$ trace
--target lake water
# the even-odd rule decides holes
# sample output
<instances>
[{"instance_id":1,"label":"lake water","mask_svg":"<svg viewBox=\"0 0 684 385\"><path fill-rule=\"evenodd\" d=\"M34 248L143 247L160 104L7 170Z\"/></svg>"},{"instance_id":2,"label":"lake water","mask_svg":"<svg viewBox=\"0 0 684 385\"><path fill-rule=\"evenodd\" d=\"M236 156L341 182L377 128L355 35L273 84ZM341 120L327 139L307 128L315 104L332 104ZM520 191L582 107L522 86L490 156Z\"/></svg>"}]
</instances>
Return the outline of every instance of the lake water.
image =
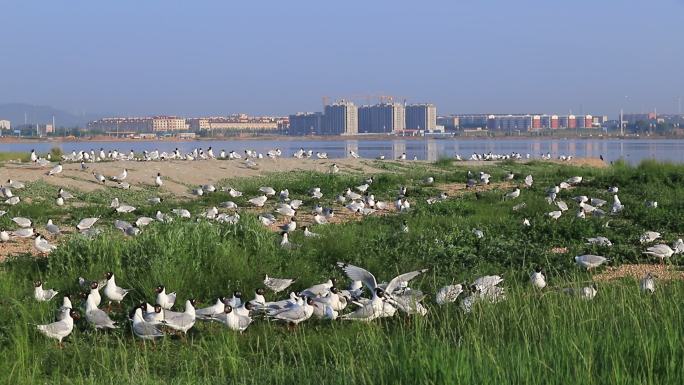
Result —
<instances>
[{"instance_id":1,"label":"lake water","mask_svg":"<svg viewBox=\"0 0 684 385\"><path fill-rule=\"evenodd\" d=\"M480 153L492 152L499 154L517 152L524 155L528 153L534 158L549 152L554 158L563 155L571 155L575 157L598 157L602 155L607 162L622 159L630 163L637 163L645 158L680 163L684 163L684 140L668 139L631 139L627 140L613 139L521 139L517 140L473 139L462 140L457 138L439 139L430 138L420 139L409 139L394 138L390 139L309 140L266 140L188 141L183 142L161 141L101 142L45 142L0 144L0 152L11 151L29 151L34 148L40 153L49 151L53 147L59 147L65 152L98 149L142 152L144 150L172 151L177 147L183 152L188 152L195 148L206 148L212 146L216 155L223 149L242 153L246 149L252 149L264 153L271 149L280 148L285 156L290 156L299 149L327 152L330 158L347 157L351 149L366 158L374 158L383 153L387 159L398 157L405 152L410 160L416 155L418 159L434 161L442 157L453 157L456 153L465 159L475 152Z\"/></svg>"}]
</instances>

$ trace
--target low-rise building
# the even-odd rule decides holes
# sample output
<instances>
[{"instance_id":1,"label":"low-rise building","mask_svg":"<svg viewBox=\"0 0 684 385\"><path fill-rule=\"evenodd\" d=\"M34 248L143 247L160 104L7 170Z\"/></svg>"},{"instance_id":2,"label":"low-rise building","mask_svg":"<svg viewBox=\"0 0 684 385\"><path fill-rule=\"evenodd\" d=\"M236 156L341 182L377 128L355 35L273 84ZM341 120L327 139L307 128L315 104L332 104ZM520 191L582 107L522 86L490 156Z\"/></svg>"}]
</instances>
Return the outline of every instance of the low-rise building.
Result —
<instances>
[{"instance_id":1,"label":"low-rise building","mask_svg":"<svg viewBox=\"0 0 684 385\"><path fill-rule=\"evenodd\" d=\"M265 132L274 132L286 126L287 118L281 117L254 117L243 114L237 114L224 117L207 117L186 119L189 129L196 132L201 131L230 131L256 133Z\"/></svg>"},{"instance_id":2,"label":"low-rise building","mask_svg":"<svg viewBox=\"0 0 684 385\"><path fill-rule=\"evenodd\" d=\"M458 127L462 129L471 128L485 128L487 125L489 114L460 114L451 116L458 118Z\"/></svg>"},{"instance_id":3,"label":"low-rise building","mask_svg":"<svg viewBox=\"0 0 684 385\"><path fill-rule=\"evenodd\" d=\"M437 124L438 126L442 126L447 131L454 131L459 129L460 127L460 118L457 116L448 116L444 117L438 117L437 120Z\"/></svg>"},{"instance_id":4,"label":"low-rise building","mask_svg":"<svg viewBox=\"0 0 684 385\"><path fill-rule=\"evenodd\" d=\"M635 124L640 121L648 122L657 120L657 114L653 112L649 113L628 113L623 115L623 121L628 124L631 125Z\"/></svg>"},{"instance_id":5,"label":"low-rise building","mask_svg":"<svg viewBox=\"0 0 684 385\"><path fill-rule=\"evenodd\" d=\"M152 118L152 131L155 132L182 131L188 130L188 126L185 118L178 117L174 116L156 116Z\"/></svg>"},{"instance_id":6,"label":"low-rise building","mask_svg":"<svg viewBox=\"0 0 684 385\"><path fill-rule=\"evenodd\" d=\"M510 132L518 131L525 132L532 129L533 121L533 115L491 115L488 117L487 128L491 130Z\"/></svg>"},{"instance_id":7,"label":"low-rise building","mask_svg":"<svg viewBox=\"0 0 684 385\"><path fill-rule=\"evenodd\" d=\"M54 133L54 126L51 124L37 124L36 127L37 135L43 137L41 136L46 136L49 134Z\"/></svg>"},{"instance_id":8,"label":"low-rise building","mask_svg":"<svg viewBox=\"0 0 684 385\"><path fill-rule=\"evenodd\" d=\"M0 131L3 130L11 130L11 122L8 120L1 120L0 118Z\"/></svg>"}]
</instances>

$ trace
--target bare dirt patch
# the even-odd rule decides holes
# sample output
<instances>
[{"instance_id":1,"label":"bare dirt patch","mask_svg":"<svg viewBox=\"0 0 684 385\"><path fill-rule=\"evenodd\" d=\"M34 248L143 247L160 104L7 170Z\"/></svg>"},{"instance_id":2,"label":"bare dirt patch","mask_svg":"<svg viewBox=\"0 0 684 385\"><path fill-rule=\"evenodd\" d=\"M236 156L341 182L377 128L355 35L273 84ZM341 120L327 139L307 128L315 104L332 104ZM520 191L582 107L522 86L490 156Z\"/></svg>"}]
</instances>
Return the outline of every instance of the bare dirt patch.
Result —
<instances>
[{"instance_id":1,"label":"bare dirt patch","mask_svg":"<svg viewBox=\"0 0 684 385\"><path fill-rule=\"evenodd\" d=\"M607 267L603 272L594 276L593 279L597 281L609 281L624 278L633 278L639 280L641 279L650 272L656 279L665 281L674 280L680 280L684 279L684 272L677 270L676 266L668 265L634 264L626 264L614 267L612 266Z\"/></svg>"},{"instance_id":2,"label":"bare dirt patch","mask_svg":"<svg viewBox=\"0 0 684 385\"><path fill-rule=\"evenodd\" d=\"M471 188L467 188L465 183L456 183L442 184L435 186L441 191L447 193L450 197L463 195L467 193L474 192L484 192L498 189L505 190L513 190L517 185L516 183L509 181L502 182L495 182L485 185L481 185L479 184Z\"/></svg>"},{"instance_id":3,"label":"bare dirt patch","mask_svg":"<svg viewBox=\"0 0 684 385\"><path fill-rule=\"evenodd\" d=\"M33 238L14 238L8 242L0 243L0 262L2 262L8 257L13 255L31 253L35 251L33 247Z\"/></svg>"},{"instance_id":4,"label":"bare dirt patch","mask_svg":"<svg viewBox=\"0 0 684 385\"><path fill-rule=\"evenodd\" d=\"M336 224L345 223L353 221L360 221L366 217L359 213L351 211L345 207L334 208L334 214L332 218L328 219L328 224ZM297 212L296 219L298 230L306 226L325 226L323 225L317 225L313 220L314 215L312 211L302 210L301 212ZM389 206L384 210L377 210L369 216L384 216L398 213L393 203L387 202ZM280 231L280 227L290 221L290 217L278 215L276 214L277 221L268 228L273 231ZM274 211L266 211L271 213Z\"/></svg>"}]
</instances>

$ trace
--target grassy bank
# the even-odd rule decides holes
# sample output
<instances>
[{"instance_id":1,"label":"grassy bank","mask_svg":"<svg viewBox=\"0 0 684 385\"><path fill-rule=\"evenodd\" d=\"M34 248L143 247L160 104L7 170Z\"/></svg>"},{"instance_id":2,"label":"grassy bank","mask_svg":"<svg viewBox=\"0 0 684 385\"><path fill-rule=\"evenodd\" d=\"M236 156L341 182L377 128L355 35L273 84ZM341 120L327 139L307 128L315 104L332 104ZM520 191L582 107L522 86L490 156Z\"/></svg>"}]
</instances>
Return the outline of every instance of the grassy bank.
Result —
<instances>
[{"instance_id":1,"label":"grassy bank","mask_svg":"<svg viewBox=\"0 0 684 385\"><path fill-rule=\"evenodd\" d=\"M438 186L424 186L421 181L431 174L441 186L464 182L467 168L442 161L432 165L381 164L388 172L376 175L372 188L377 198L391 201L400 185L409 185L412 212L314 228L321 238L291 237L298 247L289 251L278 247L278 235L262 227L254 212L242 212L238 225L177 220L170 224L152 224L136 238L125 238L111 229L92 240L73 234L46 260L20 255L0 265L0 343L2 380L15 384L56 383L93 384L229 383L248 384L471 384L475 383L582 384L676 384L684 377L682 335L684 331L682 282L661 283L653 296L639 294L637 280L629 279L599 284L599 295L591 302L563 295L557 288L587 284L593 276L573 266L573 256L590 252L612 258L612 264L646 262L638 238L646 230L660 231L668 244L683 232L684 167L646 162L635 168L620 164L604 169L578 168L541 163L493 165L471 171L487 170L499 182L508 170L516 173L518 182L531 173L536 183L517 200L503 201L503 188L467 194L428 207L424 199L438 194ZM334 267L335 261L347 261L367 268L383 280L416 268L430 268L428 273L411 284L432 296L441 285L472 280L483 274L503 274L508 300L497 304L480 303L467 315L455 304L440 307L429 301L427 317L397 317L364 324L310 320L293 330L259 319L241 336L214 324L198 324L186 341L169 337L153 346L134 339L125 320L127 309L113 315L124 327L113 332L94 332L82 321L62 351L35 330L33 324L51 321L58 303L37 303L32 297L32 280L39 278L64 291L77 292L76 276L94 278L109 270L115 271L119 285L134 289L125 303L127 307L140 300L154 301L153 287L160 282L179 294L179 305L191 296L212 304L216 297L238 289L250 296L265 274L299 278L296 289L343 274ZM59 208L51 204L57 188L38 182L27 187L33 202L12 207L0 220L0 227L10 227L10 217L23 214L41 223L52 217L72 226L82 217L98 214L107 229L115 218L129 220L182 206L194 213L231 198L221 192L184 203L169 198L155 208L143 204L153 190L131 191L109 190L79 195L86 206ZM328 203L346 187L358 185L363 175L334 175L296 172L223 182L245 192L244 198L234 199L241 207L262 185L289 189L291 197L304 197L310 187L320 186ZM617 217L576 219L571 196L586 195L611 200L605 188L617 184L625 211ZM573 209L555 222L544 213L557 209L543 201L546 188L576 174L586 178L581 186L559 194ZM544 265L551 288L541 293L531 289L527 276L535 265ZM107 206L112 196L140 207L136 215L114 214ZM604 235L615 244L610 248L585 245L585 237ZM658 200L658 210L645 208L644 200ZM411 232L400 233L401 221L406 220ZM481 240L473 235L472 228L481 229L485 235ZM524 201L527 207L514 213L511 207ZM555 254L553 247L568 247L568 253ZM521 224L525 217L533 223L528 229Z\"/></svg>"},{"instance_id":2,"label":"grassy bank","mask_svg":"<svg viewBox=\"0 0 684 385\"><path fill-rule=\"evenodd\" d=\"M0 152L0 165L5 162L10 161L15 162L25 162L29 161L29 154L24 152Z\"/></svg>"}]
</instances>

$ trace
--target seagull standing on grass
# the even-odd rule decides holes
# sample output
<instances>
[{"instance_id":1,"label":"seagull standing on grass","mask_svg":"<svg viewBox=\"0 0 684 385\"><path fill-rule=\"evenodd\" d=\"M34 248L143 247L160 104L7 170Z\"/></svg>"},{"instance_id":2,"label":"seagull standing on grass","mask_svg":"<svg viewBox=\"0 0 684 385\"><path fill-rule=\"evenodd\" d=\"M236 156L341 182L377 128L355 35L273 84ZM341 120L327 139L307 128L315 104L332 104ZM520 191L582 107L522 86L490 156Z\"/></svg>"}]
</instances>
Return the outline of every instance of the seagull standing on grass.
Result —
<instances>
[{"instance_id":1,"label":"seagull standing on grass","mask_svg":"<svg viewBox=\"0 0 684 385\"><path fill-rule=\"evenodd\" d=\"M530 276L530 281L533 287L534 287L538 289L543 289L547 285L545 277L543 273L543 269L539 266L537 266L534 271Z\"/></svg>"},{"instance_id":2,"label":"seagull standing on grass","mask_svg":"<svg viewBox=\"0 0 684 385\"><path fill-rule=\"evenodd\" d=\"M263 281L264 285L268 288L275 293L277 293L285 290L296 281L296 279L278 278L273 278L266 275Z\"/></svg>"},{"instance_id":3,"label":"seagull standing on grass","mask_svg":"<svg viewBox=\"0 0 684 385\"><path fill-rule=\"evenodd\" d=\"M128 293L129 291L128 289L124 289L116 285L114 274L111 272L106 272L104 276L107 282L104 288L104 293L107 298L111 301L118 303L120 303Z\"/></svg>"},{"instance_id":4,"label":"seagull standing on grass","mask_svg":"<svg viewBox=\"0 0 684 385\"><path fill-rule=\"evenodd\" d=\"M34 297L37 301L42 302L49 301L57 295L58 291L51 289L43 289L43 282L39 280L34 283Z\"/></svg>"},{"instance_id":5,"label":"seagull standing on grass","mask_svg":"<svg viewBox=\"0 0 684 385\"><path fill-rule=\"evenodd\" d=\"M176 298L176 293L174 292L166 294L166 288L162 285L158 285L155 291L157 293L156 298L156 303L160 305L164 309L171 309L175 302Z\"/></svg>"},{"instance_id":6,"label":"seagull standing on grass","mask_svg":"<svg viewBox=\"0 0 684 385\"><path fill-rule=\"evenodd\" d=\"M135 310L134 315L132 321L132 330L134 335L139 338L147 340L153 340L164 336L164 334L159 328L156 324L152 323L146 321L143 317L142 309L138 307Z\"/></svg>"},{"instance_id":7,"label":"seagull standing on grass","mask_svg":"<svg viewBox=\"0 0 684 385\"><path fill-rule=\"evenodd\" d=\"M666 244L659 244L648 248L643 254L653 256L659 259L661 264L665 259L669 259L676 252Z\"/></svg>"},{"instance_id":8,"label":"seagull standing on grass","mask_svg":"<svg viewBox=\"0 0 684 385\"><path fill-rule=\"evenodd\" d=\"M196 302L194 299L187 299L184 312L175 312L165 309L164 311L164 320L161 322L173 329L187 334L187 331L194 326L196 319L195 309L194 306Z\"/></svg>"},{"instance_id":9,"label":"seagull standing on grass","mask_svg":"<svg viewBox=\"0 0 684 385\"><path fill-rule=\"evenodd\" d=\"M586 255L575 256L575 262L581 267L583 267L589 270L596 268L609 261L610 260L602 256L588 254Z\"/></svg>"},{"instance_id":10,"label":"seagull standing on grass","mask_svg":"<svg viewBox=\"0 0 684 385\"><path fill-rule=\"evenodd\" d=\"M522 191L518 188L516 188L516 189L511 192L510 192L505 195L505 199L514 199L519 197L521 192Z\"/></svg>"},{"instance_id":11,"label":"seagull standing on grass","mask_svg":"<svg viewBox=\"0 0 684 385\"><path fill-rule=\"evenodd\" d=\"M654 293L655 289L655 281L654 277L651 272L648 272L642 279L640 282L640 288L642 292L649 293Z\"/></svg>"},{"instance_id":12,"label":"seagull standing on grass","mask_svg":"<svg viewBox=\"0 0 684 385\"><path fill-rule=\"evenodd\" d=\"M74 320L80 319L80 314L77 310L72 310L67 313L67 316L60 320L49 324L37 325L37 329L44 335L50 338L58 340L60 347L62 344L62 340L73 332Z\"/></svg>"},{"instance_id":13,"label":"seagull standing on grass","mask_svg":"<svg viewBox=\"0 0 684 385\"><path fill-rule=\"evenodd\" d=\"M650 231L646 231L640 238L640 243L645 244L643 243L648 243L652 242L661 237L661 234L658 232Z\"/></svg>"},{"instance_id":14,"label":"seagull standing on grass","mask_svg":"<svg viewBox=\"0 0 684 385\"><path fill-rule=\"evenodd\" d=\"M56 245L50 244L47 240L43 238L41 234L36 233L36 237L34 241L34 246L40 253L44 254L48 254L55 250L57 247Z\"/></svg>"},{"instance_id":15,"label":"seagull standing on grass","mask_svg":"<svg viewBox=\"0 0 684 385\"><path fill-rule=\"evenodd\" d=\"M102 310L97 307L98 300L91 294L89 294L86 300L85 316L86 320L95 326L96 329L114 329L118 328L113 320Z\"/></svg>"}]
</instances>

